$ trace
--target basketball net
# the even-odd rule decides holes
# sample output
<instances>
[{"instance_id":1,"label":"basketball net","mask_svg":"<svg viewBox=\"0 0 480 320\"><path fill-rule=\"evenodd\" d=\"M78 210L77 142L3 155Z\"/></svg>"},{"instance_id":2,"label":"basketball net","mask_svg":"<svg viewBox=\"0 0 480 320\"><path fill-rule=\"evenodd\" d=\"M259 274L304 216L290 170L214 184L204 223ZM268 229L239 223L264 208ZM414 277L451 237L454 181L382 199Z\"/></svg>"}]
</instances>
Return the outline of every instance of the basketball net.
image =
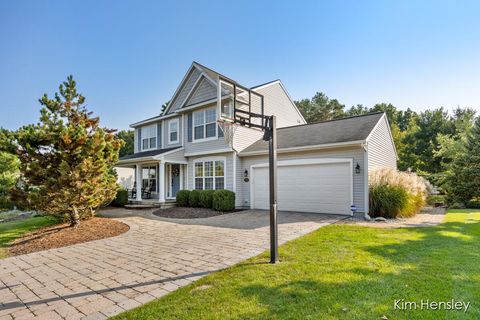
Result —
<instances>
[{"instance_id":1,"label":"basketball net","mask_svg":"<svg viewBox=\"0 0 480 320\"><path fill-rule=\"evenodd\" d=\"M224 139L227 144L231 145L233 141L234 134L238 127L238 125L230 121L222 120L217 120L218 125L223 132L224 134Z\"/></svg>"}]
</instances>

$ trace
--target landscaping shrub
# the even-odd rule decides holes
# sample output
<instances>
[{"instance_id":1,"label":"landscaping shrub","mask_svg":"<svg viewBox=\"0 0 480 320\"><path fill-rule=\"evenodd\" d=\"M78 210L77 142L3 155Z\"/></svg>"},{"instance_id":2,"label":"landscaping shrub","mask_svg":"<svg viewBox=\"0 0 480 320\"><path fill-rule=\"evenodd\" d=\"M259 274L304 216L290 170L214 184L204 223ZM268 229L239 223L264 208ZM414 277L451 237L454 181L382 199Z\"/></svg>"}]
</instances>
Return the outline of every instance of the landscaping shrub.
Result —
<instances>
[{"instance_id":1,"label":"landscaping shrub","mask_svg":"<svg viewBox=\"0 0 480 320\"><path fill-rule=\"evenodd\" d=\"M377 217L391 218L395 218L401 213L403 209L407 207L409 199L407 192L402 188L398 186L389 185L383 184L385 185L377 185L371 186L370 191L370 212L372 216Z\"/></svg>"},{"instance_id":2,"label":"landscaping shrub","mask_svg":"<svg viewBox=\"0 0 480 320\"><path fill-rule=\"evenodd\" d=\"M111 204L114 206L118 207L122 207L126 205L128 202L128 191L123 188L119 188L117 191L115 199L113 200Z\"/></svg>"},{"instance_id":3,"label":"landscaping shrub","mask_svg":"<svg viewBox=\"0 0 480 320\"><path fill-rule=\"evenodd\" d=\"M200 201L201 205L205 208L213 208L213 196L215 192L215 190L203 190L200 195Z\"/></svg>"},{"instance_id":4,"label":"landscaping shrub","mask_svg":"<svg viewBox=\"0 0 480 320\"><path fill-rule=\"evenodd\" d=\"M190 193L188 202L190 207L201 207L200 197L202 190L192 190Z\"/></svg>"},{"instance_id":5,"label":"landscaping shrub","mask_svg":"<svg viewBox=\"0 0 480 320\"><path fill-rule=\"evenodd\" d=\"M213 195L213 209L219 211L225 212L226 211L233 211L235 208L235 193L231 191L227 190L216 190Z\"/></svg>"},{"instance_id":6,"label":"landscaping shrub","mask_svg":"<svg viewBox=\"0 0 480 320\"><path fill-rule=\"evenodd\" d=\"M182 207L188 207L189 205L190 190L179 190L176 195L176 202L177 206Z\"/></svg>"},{"instance_id":7,"label":"landscaping shrub","mask_svg":"<svg viewBox=\"0 0 480 320\"><path fill-rule=\"evenodd\" d=\"M371 172L369 176L370 190L370 215L373 217L383 217L387 218L408 217L412 216L419 212L421 208L425 205L430 188L430 186L424 178L420 177L413 173L401 172L391 169L380 169Z\"/></svg>"}]
</instances>

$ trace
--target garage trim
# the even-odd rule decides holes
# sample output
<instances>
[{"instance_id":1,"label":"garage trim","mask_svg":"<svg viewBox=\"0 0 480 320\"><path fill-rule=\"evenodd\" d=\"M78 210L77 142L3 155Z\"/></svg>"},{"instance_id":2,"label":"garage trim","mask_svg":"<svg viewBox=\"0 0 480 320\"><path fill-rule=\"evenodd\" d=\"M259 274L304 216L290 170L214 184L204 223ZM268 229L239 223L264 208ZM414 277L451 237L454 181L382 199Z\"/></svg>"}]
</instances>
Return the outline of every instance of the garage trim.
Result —
<instances>
[{"instance_id":1,"label":"garage trim","mask_svg":"<svg viewBox=\"0 0 480 320\"><path fill-rule=\"evenodd\" d=\"M314 158L310 159L303 159L287 160L277 161L277 167L284 166L312 165L317 164L340 163L348 163L350 171L350 202L353 206L353 158ZM270 163L266 163L256 164L250 166L250 173L251 177L250 182L250 208L254 210L255 198L254 182L255 180L254 174L255 172L254 168L268 167ZM353 212L349 215L353 216Z\"/></svg>"}]
</instances>

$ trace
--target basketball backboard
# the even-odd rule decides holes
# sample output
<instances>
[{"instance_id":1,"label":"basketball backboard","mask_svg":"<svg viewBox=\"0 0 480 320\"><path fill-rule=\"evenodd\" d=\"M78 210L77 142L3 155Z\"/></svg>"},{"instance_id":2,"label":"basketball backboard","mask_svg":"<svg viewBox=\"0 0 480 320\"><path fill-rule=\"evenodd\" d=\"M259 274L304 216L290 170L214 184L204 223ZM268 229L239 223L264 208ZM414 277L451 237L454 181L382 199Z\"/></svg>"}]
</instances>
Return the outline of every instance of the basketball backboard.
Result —
<instances>
[{"instance_id":1,"label":"basketball backboard","mask_svg":"<svg viewBox=\"0 0 480 320\"><path fill-rule=\"evenodd\" d=\"M260 129L263 125L264 111L264 96L256 92L225 78L219 78L217 97L217 110L219 117L219 121L227 122L252 128Z\"/></svg>"}]
</instances>

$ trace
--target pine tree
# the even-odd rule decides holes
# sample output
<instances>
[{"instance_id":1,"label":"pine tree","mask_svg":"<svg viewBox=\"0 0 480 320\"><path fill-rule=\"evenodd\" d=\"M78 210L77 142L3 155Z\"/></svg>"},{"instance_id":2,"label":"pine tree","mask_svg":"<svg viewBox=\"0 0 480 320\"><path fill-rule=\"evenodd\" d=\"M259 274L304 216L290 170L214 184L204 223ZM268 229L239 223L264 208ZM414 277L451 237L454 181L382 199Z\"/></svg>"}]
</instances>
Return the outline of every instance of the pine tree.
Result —
<instances>
[{"instance_id":1,"label":"pine tree","mask_svg":"<svg viewBox=\"0 0 480 320\"><path fill-rule=\"evenodd\" d=\"M25 206L48 214L62 216L73 226L77 226L81 219L92 218L101 205L112 200L115 196L117 189L116 179L112 169L118 160L118 154L123 142L114 136L114 131L99 127L99 117L92 117L92 113L87 111L84 105L86 99L76 91L76 83L70 75L64 83L60 85L59 91L52 100L45 94L39 101L42 106L40 122L35 125L26 125L15 132L14 137L17 144L17 153L20 161L21 185L12 191L14 199Z\"/></svg>"},{"instance_id":2,"label":"pine tree","mask_svg":"<svg viewBox=\"0 0 480 320\"><path fill-rule=\"evenodd\" d=\"M449 196L453 201L460 202L467 205L472 200L480 200L480 116L475 120L475 124L468 135L465 147L465 152L457 157L453 162L451 172L447 180L447 191L449 192Z\"/></svg>"}]
</instances>

